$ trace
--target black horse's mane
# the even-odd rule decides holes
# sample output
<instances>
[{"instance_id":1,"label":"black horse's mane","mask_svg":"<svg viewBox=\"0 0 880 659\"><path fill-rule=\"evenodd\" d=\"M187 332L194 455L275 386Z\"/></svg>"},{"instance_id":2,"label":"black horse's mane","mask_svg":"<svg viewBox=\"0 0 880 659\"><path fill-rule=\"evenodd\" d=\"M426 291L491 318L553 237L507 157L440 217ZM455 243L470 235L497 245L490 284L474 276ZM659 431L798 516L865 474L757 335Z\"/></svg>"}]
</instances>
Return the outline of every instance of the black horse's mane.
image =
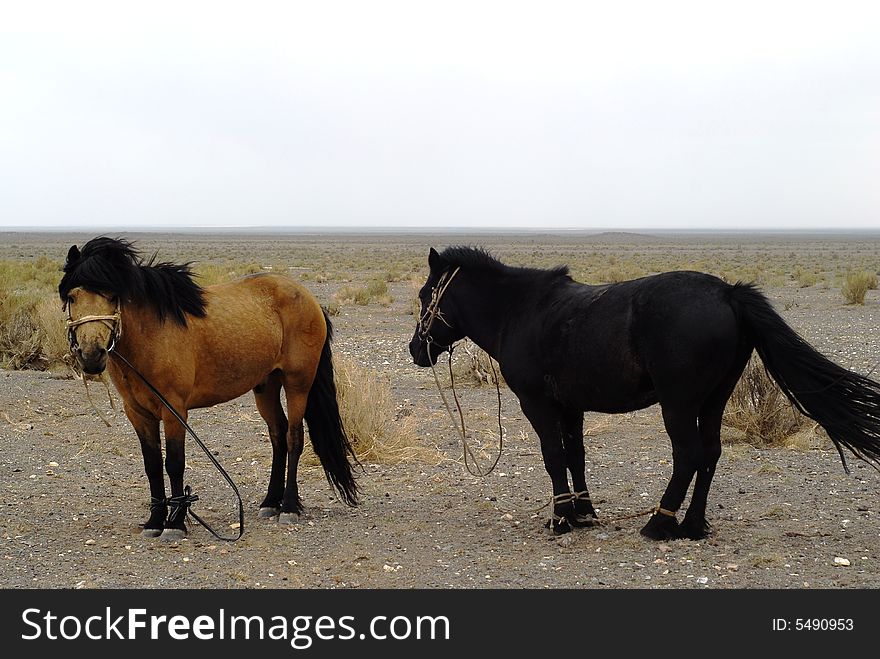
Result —
<instances>
[{"instance_id":1,"label":"black horse's mane","mask_svg":"<svg viewBox=\"0 0 880 659\"><path fill-rule=\"evenodd\" d=\"M195 282L190 263L178 264L163 262L155 262L156 253L146 263L131 242L119 238L99 237L86 242L81 251L72 246L63 269L64 273L58 288L61 299L65 303L71 290L78 287L119 298L123 302L151 305L161 320L169 316L181 325L186 326L186 314L200 318L206 315L203 289Z\"/></svg>"},{"instance_id":2,"label":"black horse's mane","mask_svg":"<svg viewBox=\"0 0 880 659\"><path fill-rule=\"evenodd\" d=\"M458 245L448 247L439 255L443 260L454 267L462 267L480 271L504 275L523 275L533 278L547 278L554 279L560 277L566 277L570 274L568 266L560 266L550 269L543 269L509 266L502 263L488 251L484 248Z\"/></svg>"}]
</instances>

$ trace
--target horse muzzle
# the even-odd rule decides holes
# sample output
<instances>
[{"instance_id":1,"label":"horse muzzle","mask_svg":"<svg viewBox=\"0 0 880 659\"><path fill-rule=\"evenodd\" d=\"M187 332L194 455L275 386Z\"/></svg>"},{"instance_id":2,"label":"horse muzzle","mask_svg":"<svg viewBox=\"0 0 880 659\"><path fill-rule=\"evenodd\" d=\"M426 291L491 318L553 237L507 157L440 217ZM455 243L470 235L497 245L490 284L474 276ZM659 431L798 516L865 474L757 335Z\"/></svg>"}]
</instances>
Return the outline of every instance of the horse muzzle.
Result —
<instances>
[{"instance_id":1,"label":"horse muzzle","mask_svg":"<svg viewBox=\"0 0 880 659\"><path fill-rule=\"evenodd\" d=\"M435 343L430 343L415 335L408 346L415 365L422 367L430 367L436 365L440 354L449 350L449 346L442 346ZM430 344L430 351L428 348Z\"/></svg>"},{"instance_id":2,"label":"horse muzzle","mask_svg":"<svg viewBox=\"0 0 880 659\"><path fill-rule=\"evenodd\" d=\"M78 346L74 351L74 355L83 373L90 375L99 375L106 369L108 354L107 350L101 347L90 349L84 349Z\"/></svg>"}]
</instances>

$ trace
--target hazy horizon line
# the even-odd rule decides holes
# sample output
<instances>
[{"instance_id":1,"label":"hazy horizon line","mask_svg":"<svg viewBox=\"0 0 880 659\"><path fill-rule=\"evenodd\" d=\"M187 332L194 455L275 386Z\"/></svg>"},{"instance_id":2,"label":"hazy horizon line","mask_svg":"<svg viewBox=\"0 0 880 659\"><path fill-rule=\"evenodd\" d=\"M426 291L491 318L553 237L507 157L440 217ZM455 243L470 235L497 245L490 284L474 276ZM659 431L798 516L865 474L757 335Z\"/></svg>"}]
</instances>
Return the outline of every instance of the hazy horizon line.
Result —
<instances>
[{"instance_id":1,"label":"hazy horizon line","mask_svg":"<svg viewBox=\"0 0 880 659\"><path fill-rule=\"evenodd\" d=\"M186 234L195 233L240 233L287 234L310 233L399 233L403 234L448 233L509 233L622 234L637 234L692 233L697 234L714 233L737 234L805 233L822 234L880 233L880 227L807 227L801 228L783 227L741 228L720 227L702 228L669 226L665 227L637 227L633 228L591 227L576 228L566 227L499 227L483 226L461 227L429 226L362 226L350 225L328 226L227 225L209 226L161 226L151 225L122 227L121 226L95 225L40 226L18 226L0 227L0 233L65 233L89 231Z\"/></svg>"}]
</instances>

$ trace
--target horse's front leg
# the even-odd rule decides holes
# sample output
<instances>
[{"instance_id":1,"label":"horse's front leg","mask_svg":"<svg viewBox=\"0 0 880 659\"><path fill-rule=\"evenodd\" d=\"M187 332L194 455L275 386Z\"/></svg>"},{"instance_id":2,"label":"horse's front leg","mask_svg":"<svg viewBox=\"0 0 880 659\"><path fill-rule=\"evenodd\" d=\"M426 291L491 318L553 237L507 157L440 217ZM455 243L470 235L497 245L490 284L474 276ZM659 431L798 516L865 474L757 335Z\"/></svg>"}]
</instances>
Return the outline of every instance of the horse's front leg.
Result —
<instances>
[{"instance_id":1,"label":"horse's front leg","mask_svg":"<svg viewBox=\"0 0 880 659\"><path fill-rule=\"evenodd\" d=\"M575 527L586 527L596 525L598 516L594 508L586 483L585 452L583 430L584 416L582 411L574 411L566 414L562 426L564 448L568 469L571 476L573 495L574 517L568 521Z\"/></svg>"},{"instance_id":2,"label":"horse's front leg","mask_svg":"<svg viewBox=\"0 0 880 659\"><path fill-rule=\"evenodd\" d=\"M182 424L172 416L163 418L166 447L165 468L168 474L171 486L171 497L169 501L169 514L161 539L170 541L183 539L187 536L186 517L189 505L184 500L184 485L183 481L185 462L185 430ZM186 421L186 410L181 406L175 406L182 416Z\"/></svg>"},{"instance_id":3,"label":"horse's front leg","mask_svg":"<svg viewBox=\"0 0 880 659\"><path fill-rule=\"evenodd\" d=\"M140 441L145 470L149 482L151 498L150 507L150 517L143 525L142 536L147 537L157 537L163 532L168 511L165 496L165 492L161 445L158 419L144 417L126 406L125 411L137 434Z\"/></svg>"},{"instance_id":4,"label":"horse's front leg","mask_svg":"<svg viewBox=\"0 0 880 659\"><path fill-rule=\"evenodd\" d=\"M529 420L539 437L545 468L551 479L553 489L552 512L549 524L556 535L571 531L573 521L576 517L574 498L569 489L567 474L567 461L563 443L564 423L565 412L556 404L544 397L521 397L520 401L523 412Z\"/></svg>"}]
</instances>

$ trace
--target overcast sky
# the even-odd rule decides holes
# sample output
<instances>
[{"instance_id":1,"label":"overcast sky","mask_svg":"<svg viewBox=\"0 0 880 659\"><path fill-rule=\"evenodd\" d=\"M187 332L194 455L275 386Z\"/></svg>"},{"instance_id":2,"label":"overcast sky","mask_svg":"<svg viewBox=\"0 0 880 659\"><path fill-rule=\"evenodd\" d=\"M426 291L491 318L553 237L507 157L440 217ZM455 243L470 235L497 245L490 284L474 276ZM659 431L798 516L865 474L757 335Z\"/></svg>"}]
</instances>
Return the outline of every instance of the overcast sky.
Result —
<instances>
[{"instance_id":1,"label":"overcast sky","mask_svg":"<svg viewBox=\"0 0 880 659\"><path fill-rule=\"evenodd\" d=\"M84 225L105 227L310 226L642 228L803 228L880 227L880 4L873 2L549 2L382 2L77 2L5 2L0 16L0 226Z\"/></svg>"}]
</instances>

